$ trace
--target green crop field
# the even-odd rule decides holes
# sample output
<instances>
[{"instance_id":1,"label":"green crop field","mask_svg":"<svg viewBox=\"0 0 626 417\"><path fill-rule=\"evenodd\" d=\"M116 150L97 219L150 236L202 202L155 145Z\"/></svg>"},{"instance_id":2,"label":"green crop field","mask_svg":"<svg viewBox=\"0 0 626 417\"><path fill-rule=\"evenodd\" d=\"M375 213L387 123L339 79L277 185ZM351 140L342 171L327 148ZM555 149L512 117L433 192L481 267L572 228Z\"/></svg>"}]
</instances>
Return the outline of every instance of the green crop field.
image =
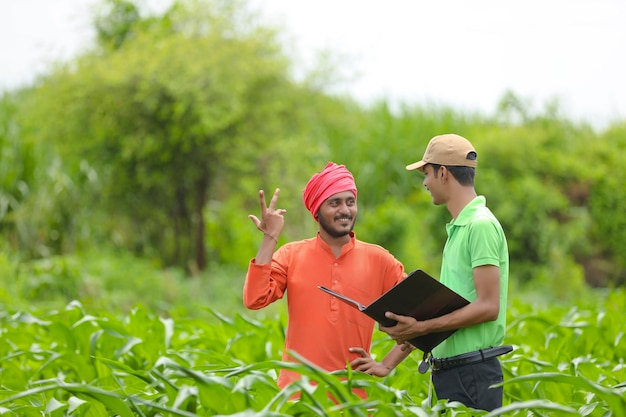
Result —
<instances>
[{"instance_id":1,"label":"green crop field","mask_svg":"<svg viewBox=\"0 0 626 417\"><path fill-rule=\"evenodd\" d=\"M417 416L466 415L557 416L568 415L620 417L626 415L626 372L623 310L626 305L626 294L623 290L594 295L585 306L550 306L537 309L536 304L513 301L509 309L509 324L506 342L515 346L515 351L502 359L505 375L505 406L492 414L470 410L457 403L433 402L428 406L429 377L415 372L421 355L413 354L387 377L380 379L345 370L334 374L323 372L308 364L295 365L280 362L286 318L280 307L270 314L253 316L239 311L229 316L209 309L194 316L166 317L147 307L137 306L122 314L93 313L75 300L62 308L35 313L25 310L2 314L0 321L0 414L10 416L260 416ZM300 382L280 391L275 384L276 373L283 367L297 368L304 376ZM383 356L392 343L384 334L376 332L372 353ZM370 397L365 401L351 394L350 387L365 387ZM299 402L291 399L296 392L300 394Z\"/></svg>"}]
</instances>

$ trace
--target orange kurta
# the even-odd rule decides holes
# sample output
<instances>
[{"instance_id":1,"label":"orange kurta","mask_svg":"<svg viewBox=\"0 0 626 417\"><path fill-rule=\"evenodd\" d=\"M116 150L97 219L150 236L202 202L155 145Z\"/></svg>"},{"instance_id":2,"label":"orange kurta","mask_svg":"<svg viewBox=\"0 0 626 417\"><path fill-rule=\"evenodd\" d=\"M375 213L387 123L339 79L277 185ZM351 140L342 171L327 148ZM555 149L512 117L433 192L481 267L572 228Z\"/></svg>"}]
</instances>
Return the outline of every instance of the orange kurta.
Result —
<instances>
[{"instance_id":1,"label":"orange kurta","mask_svg":"<svg viewBox=\"0 0 626 417\"><path fill-rule=\"evenodd\" d=\"M323 285L347 296L365 305L369 304L406 276L401 263L382 247L357 240L352 232L350 242L343 247L341 255L336 259L327 244L318 235L314 238L286 244L275 252L271 264L257 265L253 259L250 263L243 291L244 304L250 309L261 309L287 294L289 320L282 360L292 360L287 351L294 351L318 366L329 371L344 369L349 362L355 359L360 355L349 352L349 347L362 347L369 353L375 321L365 314L318 289L317 286ZM277 384L282 388L300 376L291 370L281 370Z\"/></svg>"}]
</instances>

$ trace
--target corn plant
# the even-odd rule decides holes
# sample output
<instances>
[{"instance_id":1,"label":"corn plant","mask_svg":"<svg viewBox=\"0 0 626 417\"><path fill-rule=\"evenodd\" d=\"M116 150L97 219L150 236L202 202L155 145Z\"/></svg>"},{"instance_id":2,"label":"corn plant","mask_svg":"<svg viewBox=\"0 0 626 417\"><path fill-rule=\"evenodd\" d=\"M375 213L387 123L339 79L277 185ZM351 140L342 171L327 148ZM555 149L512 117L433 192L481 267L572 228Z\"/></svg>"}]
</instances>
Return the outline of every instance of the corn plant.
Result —
<instances>
[{"instance_id":1,"label":"corn plant","mask_svg":"<svg viewBox=\"0 0 626 417\"><path fill-rule=\"evenodd\" d=\"M536 312L532 305L518 302L511 306L507 342L515 346L515 351L502 359L505 376L505 405L491 413L470 409L461 404L434 399L428 376L415 372L421 355L411 355L386 378L376 378L347 369L331 373L323 371L293 352L300 363L281 362L286 317L282 314L260 319L240 314L230 317L208 309L204 318L164 318L139 305L126 314L90 313L78 302L72 302L63 309L38 313L23 311L0 316L0 415L15 416L259 416L384 416L539 415L626 416L626 368L624 361L623 325L620 316L626 297L625 292L612 292L596 307L546 308ZM286 368L298 371L303 378L282 390L275 383L278 372ZM393 344L384 334L376 332L372 350L374 356L384 355ZM352 392L355 387L365 389L369 396L364 400Z\"/></svg>"}]
</instances>

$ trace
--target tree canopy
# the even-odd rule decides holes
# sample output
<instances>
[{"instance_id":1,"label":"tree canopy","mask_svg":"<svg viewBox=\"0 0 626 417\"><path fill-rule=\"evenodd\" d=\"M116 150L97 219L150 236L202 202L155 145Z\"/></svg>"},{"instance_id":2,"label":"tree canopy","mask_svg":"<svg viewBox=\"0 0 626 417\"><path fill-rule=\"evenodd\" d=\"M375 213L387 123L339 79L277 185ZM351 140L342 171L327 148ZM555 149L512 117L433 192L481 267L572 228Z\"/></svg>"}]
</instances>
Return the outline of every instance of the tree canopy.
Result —
<instances>
[{"instance_id":1,"label":"tree canopy","mask_svg":"<svg viewBox=\"0 0 626 417\"><path fill-rule=\"evenodd\" d=\"M158 242L167 265L189 257L184 263L201 270L206 266L203 212L210 197L216 192L223 173L234 172L242 166L255 163L255 157L262 152L268 137L278 136L295 110L289 101L293 87L288 75L288 61L282 53L272 30L247 25L231 2L207 2L177 3L161 17L142 20L132 2L112 1L108 15L97 18L100 46L52 75L33 92L35 118L44 121L36 130L37 140L57 142L62 154L69 158L82 158L93 164L102 177L103 188L100 201L125 224L125 229L118 229L118 238L141 251L149 247L148 242Z\"/></svg>"}]
</instances>

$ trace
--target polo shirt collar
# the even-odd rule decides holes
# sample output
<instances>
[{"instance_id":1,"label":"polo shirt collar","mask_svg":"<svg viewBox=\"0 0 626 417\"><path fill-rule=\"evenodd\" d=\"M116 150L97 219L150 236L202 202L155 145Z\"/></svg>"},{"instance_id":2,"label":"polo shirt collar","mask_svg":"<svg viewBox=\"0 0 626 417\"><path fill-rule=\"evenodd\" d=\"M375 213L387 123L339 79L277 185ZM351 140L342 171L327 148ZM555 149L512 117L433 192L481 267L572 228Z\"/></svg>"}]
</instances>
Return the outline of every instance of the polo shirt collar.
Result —
<instances>
[{"instance_id":1,"label":"polo shirt collar","mask_svg":"<svg viewBox=\"0 0 626 417\"><path fill-rule=\"evenodd\" d=\"M465 206L459 214L456 219L452 219L448 225L449 227L456 226L465 226L473 217L476 212L482 208L486 207L486 198L483 196L477 196Z\"/></svg>"}]
</instances>

